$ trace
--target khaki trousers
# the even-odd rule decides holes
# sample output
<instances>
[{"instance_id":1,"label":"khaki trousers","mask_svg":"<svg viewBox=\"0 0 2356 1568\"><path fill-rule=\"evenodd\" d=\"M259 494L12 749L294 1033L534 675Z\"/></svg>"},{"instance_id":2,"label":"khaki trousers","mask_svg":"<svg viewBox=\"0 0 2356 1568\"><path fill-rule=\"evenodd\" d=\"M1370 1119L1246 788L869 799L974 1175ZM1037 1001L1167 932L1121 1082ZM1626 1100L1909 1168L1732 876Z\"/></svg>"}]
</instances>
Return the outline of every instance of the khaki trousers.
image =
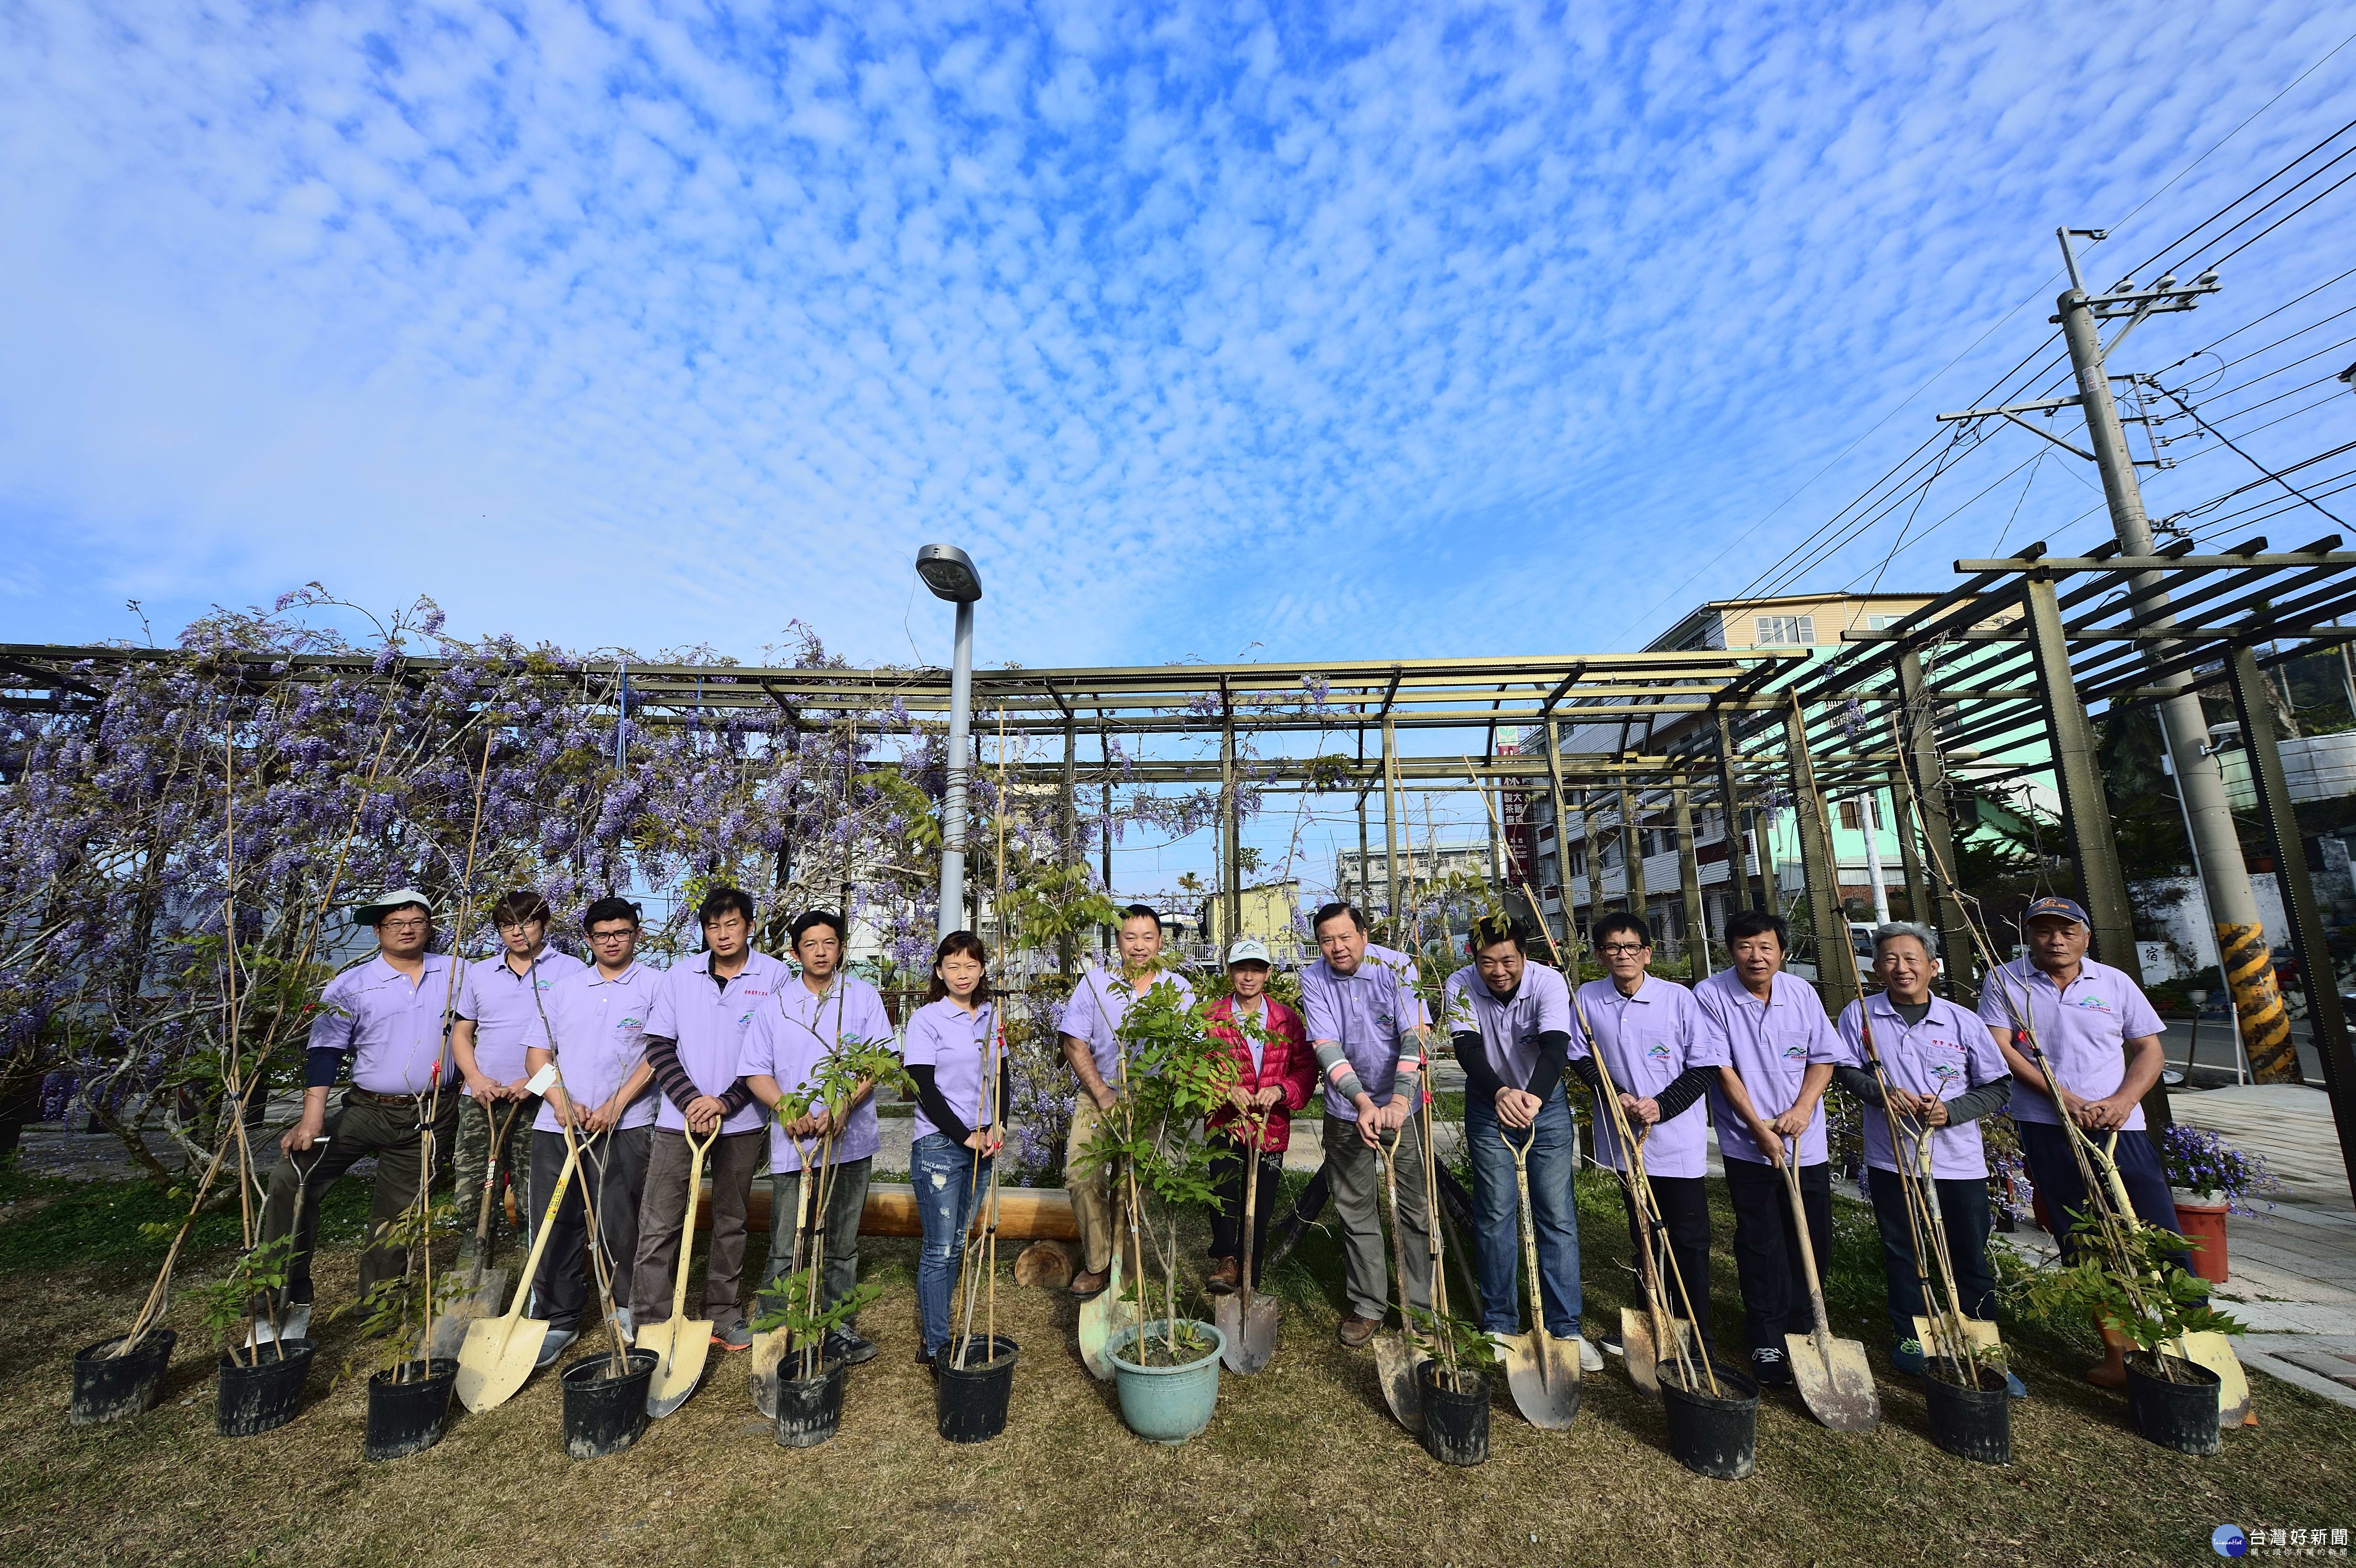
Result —
<instances>
[{"instance_id":1,"label":"khaki trousers","mask_svg":"<svg viewBox=\"0 0 2356 1568\"><path fill-rule=\"evenodd\" d=\"M1082 1168L1083 1157L1103 1122L1103 1114L1086 1093L1078 1094L1066 1145L1065 1176L1083 1253L1082 1270L1098 1274L1109 1269L1116 1238L1121 1237L1123 1222L1114 1183L1119 1169L1108 1164ZM1136 1265L1134 1249L1123 1240L1124 1268L1133 1273Z\"/></svg>"}]
</instances>

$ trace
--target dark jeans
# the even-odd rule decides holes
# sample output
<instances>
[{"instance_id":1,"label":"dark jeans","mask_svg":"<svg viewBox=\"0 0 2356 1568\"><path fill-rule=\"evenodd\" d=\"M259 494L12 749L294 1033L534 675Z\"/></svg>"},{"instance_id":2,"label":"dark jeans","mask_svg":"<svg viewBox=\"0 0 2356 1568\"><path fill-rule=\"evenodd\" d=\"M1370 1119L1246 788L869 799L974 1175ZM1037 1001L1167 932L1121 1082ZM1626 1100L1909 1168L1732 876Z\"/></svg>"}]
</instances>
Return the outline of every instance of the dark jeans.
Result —
<instances>
[{"instance_id":1,"label":"dark jeans","mask_svg":"<svg viewBox=\"0 0 2356 1568\"><path fill-rule=\"evenodd\" d=\"M1762 1162L1729 1157L1725 1162L1726 1182L1734 1214L1733 1245L1743 1307L1746 1341L1752 1349L1783 1348L1786 1333L1812 1334L1814 1316L1785 1177L1779 1168ZM1798 1168L1802 1201L1819 1275L1830 1256L1830 1166L1826 1162Z\"/></svg>"},{"instance_id":2,"label":"dark jeans","mask_svg":"<svg viewBox=\"0 0 2356 1568\"><path fill-rule=\"evenodd\" d=\"M2074 1261L2077 1249L2073 1233L2076 1216L2087 1207L2086 1192L2064 1128L2053 1124L2022 1121L2017 1123L2028 1172L2053 1222L2062 1229L2057 1238L2064 1258ZM2156 1148L2145 1129L2121 1130L2115 1145L2115 1157L2135 1214L2148 1223L2177 1233L2179 1222ZM2189 1255L2177 1253L2178 1265L2190 1272Z\"/></svg>"},{"instance_id":3,"label":"dark jeans","mask_svg":"<svg viewBox=\"0 0 2356 1568\"><path fill-rule=\"evenodd\" d=\"M827 1211L823 1221L823 1253L820 1262L820 1307L830 1307L848 1296L856 1286L859 1263L858 1237L873 1166L872 1157L835 1164L830 1175L822 1175L810 1185L827 1192ZM771 1171L772 1201L768 1257L763 1281L764 1312L783 1304L767 1294L794 1264L797 1221L800 1227L800 1256L807 1261L818 1239L812 1233L812 1192L804 1187L802 1171Z\"/></svg>"},{"instance_id":4,"label":"dark jeans","mask_svg":"<svg viewBox=\"0 0 2356 1568\"><path fill-rule=\"evenodd\" d=\"M1217 1143L1210 1157L1210 1176L1217 1195L1210 1211L1211 1235L1208 1255L1215 1259L1240 1258L1248 1165L1242 1146L1229 1139ZM1261 1153L1253 1220L1251 1283L1258 1287L1264 1269L1267 1237L1273 1211L1281 1202L1282 1153Z\"/></svg>"},{"instance_id":5,"label":"dark jeans","mask_svg":"<svg viewBox=\"0 0 2356 1568\"><path fill-rule=\"evenodd\" d=\"M1511 1334L1521 1331L1519 1307L1526 1273L1519 1222L1520 1205L1514 1155L1499 1136L1532 1141L1525 1155L1545 1322L1549 1333L1560 1339L1581 1335L1582 1289L1572 1179L1578 1158L1577 1136L1566 1099L1558 1093L1544 1103L1532 1130L1504 1129L1493 1106L1468 1100L1464 1126L1472 1164L1476 1259L1483 1329Z\"/></svg>"},{"instance_id":6,"label":"dark jeans","mask_svg":"<svg viewBox=\"0 0 2356 1568\"><path fill-rule=\"evenodd\" d=\"M598 1241L616 1308L632 1307L632 1265L637 1246L637 1216L652 1129L644 1126L591 1136L576 1133L582 1158L563 1193L531 1284L536 1295L536 1315L558 1329L577 1329L594 1284L586 1243L593 1204ZM530 1168L531 1224L541 1223L568 1155L563 1134L535 1129L531 1136Z\"/></svg>"},{"instance_id":7,"label":"dark jeans","mask_svg":"<svg viewBox=\"0 0 2356 1568\"><path fill-rule=\"evenodd\" d=\"M951 1339L950 1310L962 1250L976 1203L982 1200L991 1179L990 1162L941 1133L930 1133L916 1140L911 1150L911 1177L924 1232L916 1282L926 1356L938 1353Z\"/></svg>"},{"instance_id":8,"label":"dark jeans","mask_svg":"<svg viewBox=\"0 0 2356 1568\"><path fill-rule=\"evenodd\" d=\"M1696 1330L1707 1343L1715 1343L1710 1328L1708 1260L1710 1225L1705 1178L1649 1178L1677 1271L1676 1276L1665 1273L1659 1283L1665 1303L1673 1316L1684 1316L1688 1300ZM1644 1246L1635 1209L1623 1188L1622 1200L1632 1242L1641 1258ZM1679 1294L1678 1278L1682 1275L1684 1295Z\"/></svg>"},{"instance_id":9,"label":"dark jeans","mask_svg":"<svg viewBox=\"0 0 2356 1568\"><path fill-rule=\"evenodd\" d=\"M1992 1211L1986 1179L1944 1179L1934 1183L1960 1305L1967 1317L1985 1319L1994 1316L1994 1283L1986 1251L1992 1226ZM1913 1317L1927 1312L1915 1263L1912 1233L1898 1173L1875 1168L1869 1171L1869 1185L1883 1250L1890 1317L1897 1341L1914 1339ZM1926 1270L1935 1277L1935 1263L1926 1258Z\"/></svg>"},{"instance_id":10,"label":"dark jeans","mask_svg":"<svg viewBox=\"0 0 2356 1568\"><path fill-rule=\"evenodd\" d=\"M329 1141L282 1157L271 1177L260 1239L266 1243L293 1232L282 1299L290 1304L307 1304L314 1298L310 1267L323 1192L358 1161L372 1157L376 1159L370 1217L372 1243L416 1200L421 1183L432 1176L423 1165L419 1123L429 1103L426 1096L385 1103L348 1092L341 1106L327 1117L323 1130ZM371 1243L359 1261L359 1287L363 1299L378 1283L404 1275L408 1260L403 1249ZM446 1158L458 1119L461 1095L441 1093L433 1122L435 1165Z\"/></svg>"}]
</instances>

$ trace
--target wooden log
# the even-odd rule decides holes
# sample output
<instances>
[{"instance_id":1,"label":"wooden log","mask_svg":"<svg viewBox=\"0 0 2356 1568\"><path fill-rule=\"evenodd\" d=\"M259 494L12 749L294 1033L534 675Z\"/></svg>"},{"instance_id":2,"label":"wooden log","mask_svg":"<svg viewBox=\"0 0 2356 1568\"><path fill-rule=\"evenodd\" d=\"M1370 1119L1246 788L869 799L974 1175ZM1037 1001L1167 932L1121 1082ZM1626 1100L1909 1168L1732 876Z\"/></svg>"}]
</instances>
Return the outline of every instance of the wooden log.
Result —
<instances>
[{"instance_id":1,"label":"wooden log","mask_svg":"<svg viewBox=\"0 0 2356 1568\"><path fill-rule=\"evenodd\" d=\"M1077 1240L1078 1232L1068 1191L1063 1188L1000 1188L1000 1238L1013 1242ZM897 1183L873 1183L868 1189L860 1229L862 1235L915 1238L923 1234L913 1186ZM747 1229L766 1234L770 1226L771 1189L766 1179L756 1179L748 1200ZM712 1185L707 1180L697 1206L697 1229L710 1230ZM980 1204L978 1200L976 1221L979 1224Z\"/></svg>"}]
</instances>

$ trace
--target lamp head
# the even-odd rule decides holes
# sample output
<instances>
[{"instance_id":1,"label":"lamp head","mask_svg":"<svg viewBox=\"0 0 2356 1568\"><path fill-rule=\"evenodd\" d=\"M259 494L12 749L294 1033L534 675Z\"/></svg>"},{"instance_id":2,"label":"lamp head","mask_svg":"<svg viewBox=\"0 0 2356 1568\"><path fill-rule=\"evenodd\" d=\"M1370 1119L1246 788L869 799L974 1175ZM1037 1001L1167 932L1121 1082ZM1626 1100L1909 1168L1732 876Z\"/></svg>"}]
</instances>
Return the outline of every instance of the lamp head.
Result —
<instances>
[{"instance_id":1,"label":"lamp head","mask_svg":"<svg viewBox=\"0 0 2356 1568\"><path fill-rule=\"evenodd\" d=\"M959 603L974 603L983 596L977 570L969 557L958 548L944 544L927 544L918 550L916 570L930 591L943 600Z\"/></svg>"}]
</instances>

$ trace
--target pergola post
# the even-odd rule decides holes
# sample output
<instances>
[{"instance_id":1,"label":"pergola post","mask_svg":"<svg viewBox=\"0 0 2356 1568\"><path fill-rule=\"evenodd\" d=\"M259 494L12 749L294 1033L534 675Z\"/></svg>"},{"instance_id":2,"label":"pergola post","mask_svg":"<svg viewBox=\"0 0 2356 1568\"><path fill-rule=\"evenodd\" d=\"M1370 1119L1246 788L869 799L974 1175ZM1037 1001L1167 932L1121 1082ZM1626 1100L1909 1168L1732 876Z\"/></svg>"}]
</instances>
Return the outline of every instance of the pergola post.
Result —
<instances>
[{"instance_id":1,"label":"pergola post","mask_svg":"<svg viewBox=\"0 0 2356 1568\"><path fill-rule=\"evenodd\" d=\"M1772 906L1764 880L1768 864L1763 841L1760 846L1761 878L1755 888L1748 866L1752 812L1741 805L1733 760L1733 744L1730 720L1726 708L1716 709L1719 780L1730 859L1729 889L1735 908L1746 905L1762 912Z\"/></svg>"},{"instance_id":2,"label":"pergola post","mask_svg":"<svg viewBox=\"0 0 2356 1568\"><path fill-rule=\"evenodd\" d=\"M1568 841L1569 827L1560 760L1558 726L1549 719L1547 724L1547 748L1554 831L1554 859L1562 941L1568 961L1576 966L1579 949L1576 923L1574 920ZM1532 912L1541 921L1546 918L1542 908Z\"/></svg>"},{"instance_id":3,"label":"pergola post","mask_svg":"<svg viewBox=\"0 0 2356 1568\"><path fill-rule=\"evenodd\" d=\"M1232 702L1225 700L1221 761L1222 766L1221 811L1226 876L1223 893L1225 933L1214 936L1215 956L1241 937L1241 887L1239 819L1236 781L1236 740Z\"/></svg>"},{"instance_id":4,"label":"pergola post","mask_svg":"<svg viewBox=\"0 0 2356 1568\"><path fill-rule=\"evenodd\" d=\"M1675 831L1678 848L1681 895L1685 908L1690 978L1697 982L1711 971L1706 922L1702 909L1699 868L1691 806L1691 793L1684 774L1677 775L1672 789Z\"/></svg>"},{"instance_id":5,"label":"pergola post","mask_svg":"<svg viewBox=\"0 0 2356 1568\"><path fill-rule=\"evenodd\" d=\"M1399 816L1404 802L1395 803L1394 766L1396 738L1395 722L1387 713L1383 720L1383 752L1384 821L1387 847L1386 914L1392 926L1389 935L1394 943L1405 935L1399 914Z\"/></svg>"},{"instance_id":6,"label":"pergola post","mask_svg":"<svg viewBox=\"0 0 2356 1568\"><path fill-rule=\"evenodd\" d=\"M1904 715L1903 749L1911 754L1912 773L1902 759L1899 771L1922 832L1934 882L1935 920L1940 933L1944 976L1953 997L1963 999L1975 997L1978 984L1978 965L1959 899L1950 880L1955 875L1956 862L1944 758L1936 740L1936 723L1919 653L1910 645L1900 654L1897 662Z\"/></svg>"},{"instance_id":7,"label":"pergola post","mask_svg":"<svg viewBox=\"0 0 2356 1568\"><path fill-rule=\"evenodd\" d=\"M1623 883L1628 911L1641 919L1645 916L1647 901L1644 868L1644 834L1636 793L1623 782L1619 791L1620 833L1623 861Z\"/></svg>"},{"instance_id":8,"label":"pergola post","mask_svg":"<svg viewBox=\"0 0 2356 1568\"><path fill-rule=\"evenodd\" d=\"M1836 1013L1850 998L1857 978L1849 968L1855 958L1838 894L1837 873L1824 798L1816 787L1799 699L1794 692L1786 707L1784 722L1787 752L1794 786L1795 816L1802 852L1804 880L1815 932L1818 995L1828 1011Z\"/></svg>"},{"instance_id":9,"label":"pergola post","mask_svg":"<svg viewBox=\"0 0 2356 1568\"><path fill-rule=\"evenodd\" d=\"M2292 801L2282 768L2274 714L2253 649L2239 644L2230 653L2228 670L2251 774L2268 836L2308 1003L2308 1019L2322 1066L2352 1191L2356 1189L2356 1057L2352 1057L2333 963L2329 951ZM2261 1082L2297 1083L2301 1079L2295 1045L2287 1041L2280 1055L2251 1053L2252 1071Z\"/></svg>"},{"instance_id":10,"label":"pergola post","mask_svg":"<svg viewBox=\"0 0 2356 1568\"><path fill-rule=\"evenodd\" d=\"M1893 830L1900 845L1903 875L1909 900L1909 919L1915 923L1931 923L1930 904L1921 853L1914 836L1912 812L1908 809L1901 766L1891 766L1887 785L1891 804Z\"/></svg>"}]
</instances>

